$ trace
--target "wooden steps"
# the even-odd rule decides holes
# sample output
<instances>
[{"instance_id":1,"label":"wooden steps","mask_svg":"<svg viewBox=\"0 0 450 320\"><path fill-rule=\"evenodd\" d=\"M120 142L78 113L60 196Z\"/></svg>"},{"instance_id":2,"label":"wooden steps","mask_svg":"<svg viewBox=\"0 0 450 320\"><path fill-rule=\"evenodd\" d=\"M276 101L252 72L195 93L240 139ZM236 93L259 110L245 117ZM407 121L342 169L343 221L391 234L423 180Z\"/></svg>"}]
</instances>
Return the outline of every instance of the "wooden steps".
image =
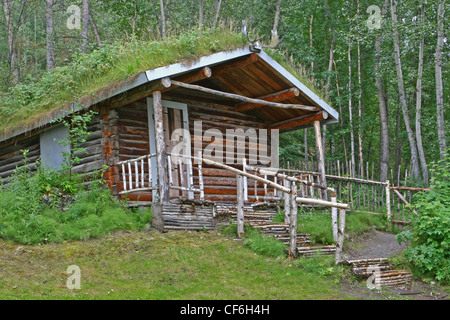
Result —
<instances>
[{"instance_id":1,"label":"wooden steps","mask_svg":"<svg viewBox=\"0 0 450 320\"><path fill-rule=\"evenodd\" d=\"M290 240L289 227L289 223L273 223L271 217L267 217L264 219L262 219L262 215L254 215L246 212L245 214L246 224L250 225L255 228L260 230L264 234L270 237L272 237L288 245ZM333 254L336 250L336 246L311 246L311 234L297 234L297 254L300 256L304 256L308 257L317 254L325 255L326 254Z\"/></svg>"},{"instance_id":2,"label":"wooden steps","mask_svg":"<svg viewBox=\"0 0 450 320\"><path fill-rule=\"evenodd\" d=\"M348 260L345 262L351 266L351 270L352 274L358 277L363 278L368 278L375 274L374 279L374 284L381 286L390 286L405 285L410 283L412 279L412 275L411 271L407 270L393 270L386 258L377 258L371 259Z\"/></svg>"}]
</instances>

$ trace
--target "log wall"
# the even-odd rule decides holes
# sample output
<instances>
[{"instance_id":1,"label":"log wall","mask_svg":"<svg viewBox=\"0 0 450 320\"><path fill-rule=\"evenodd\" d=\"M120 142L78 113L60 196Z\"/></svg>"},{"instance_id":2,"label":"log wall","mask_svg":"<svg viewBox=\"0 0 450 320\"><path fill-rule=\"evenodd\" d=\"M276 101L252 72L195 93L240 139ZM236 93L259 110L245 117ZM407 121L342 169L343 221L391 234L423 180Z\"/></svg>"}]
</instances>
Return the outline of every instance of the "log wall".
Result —
<instances>
[{"instance_id":1,"label":"log wall","mask_svg":"<svg viewBox=\"0 0 450 320\"><path fill-rule=\"evenodd\" d=\"M239 128L245 131L249 129L255 129L259 138L259 129L266 129L267 127L257 121L254 117L232 111L230 108L211 108L204 104L200 105L188 105L190 134L191 134L193 157L195 151L193 138L194 136L194 125L195 121L202 121L202 130L203 134L210 129L218 129L222 134L225 140L226 129L235 130ZM226 202L230 201L235 202L237 197L237 186L236 175L226 170L203 164L203 173L205 193L205 200L214 201ZM258 151L257 146L249 145L248 137L246 140L245 155L248 164L249 156L251 152ZM248 179L248 197L249 201L254 201L254 182ZM257 193L259 197L264 197L264 189L261 184L257 184ZM271 156L270 143L270 131L267 129L267 142L268 146L267 155ZM196 165L194 165L194 184L198 184L198 171ZM226 141L223 141L223 163L226 163ZM203 150L212 142L203 138L202 145ZM237 163L232 166L242 169L242 163Z\"/></svg>"},{"instance_id":2,"label":"log wall","mask_svg":"<svg viewBox=\"0 0 450 320\"><path fill-rule=\"evenodd\" d=\"M118 152L119 161L124 161L141 157L142 156L150 154L149 135L148 123L147 104L145 99L144 99L116 109L118 118L117 122L118 134L118 143L119 147ZM136 201L147 202L152 201L152 191L147 192L136 192L126 195L126 198L131 201ZM118 188L123 191L123 180L122 175L118 175ZM145 165L146 174L148 174L148 167Z\"/></svg>"},{"instance_id":3,"label":"log wall","mask_svg":"<svg viewBox=\"0 0 450 320\"><path fill-rule=\"evenodd\" d=\"M29 150L29 153L27 155L29 168L33 171L36 170L37 161L40 157L40 140L39 135L35 135L27 138L17 139L13 141L7 141L0 143L0 178L4 184L8 184L12 174L15 172L16 168L24 165L24 158L22 150Z\"/></svg>"}]
</instances>

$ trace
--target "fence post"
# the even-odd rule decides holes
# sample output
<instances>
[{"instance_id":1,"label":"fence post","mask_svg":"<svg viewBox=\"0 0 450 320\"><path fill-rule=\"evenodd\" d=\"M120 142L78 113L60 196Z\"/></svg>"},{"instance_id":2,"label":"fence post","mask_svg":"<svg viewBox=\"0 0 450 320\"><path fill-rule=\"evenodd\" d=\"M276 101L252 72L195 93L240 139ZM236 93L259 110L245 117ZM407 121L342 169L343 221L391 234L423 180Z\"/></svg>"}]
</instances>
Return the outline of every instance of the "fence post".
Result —
<instances>
[{"instance_id":1,"label":"fence post","mask_svg":"<svg viewBox=\"0 0 450 320\"><path fill-rule=\"evenodd\" d=\"M335 261L336 265L341 261L341 257L343 248L345 229L345 220L346 210L344 209L340 209L339 212L339 217L338 236L338 240L336 243Z\"/></svg>"},{"instance_id":2,"label":"fence post","mask_svg":"<svg viewBox=\"0 0 450 320\"><path fill-rule=\"evenodd\" d=\"M388 180L387 179L385 187L386 197L387 216L387 218L389 226L392 219L391 209L390 194L390 181Z\"/></svg>"},{"instance_id":3,"label":"fence post","mask_svg":"<svg viewBox=\"0 0 450 320\"><path fill-rule=\"evenodd\" d=\"M238 238L241 238L244 234L244 197L243 180L243 176L239 175L236 176L237 184L237 234Z\"/></svg>"},{"instance_id":4,"label":"fence post","mask_svg":"<svg viewBox=\"0 0 450 320\"><path fill-rule=\"evenodd\" d=\"M297 197L297 185L294 181L294 183L292 183L292 193L290 196L290 201L289 201L291 206L290 211L290 220L289 224L290 230L290 242L289 240L290 248L290 255L294 257L296 256L297 250L297 203L296 199Z\"/></svg>"},{"instance_id":5,"label":"fence post","mask_svg":"<svg viewBox=\"0 0 450 320\"><path fill-rule=\"evenodd\" d=\"M338 216L337 209L336 207L332 207L331 210L332 229L333 234L333 238L336 243L338 239ZM336 203L337 203L337 197L335 192L332 192L331 195L331 202Z\"/></svg>"},{"instance_id":6,"label":"fence post","mask_svg":"<svg viewBox=\"0 0 450 320\"><path fill-rule=\"evenodd\" d=\"M290 223L290 219L291 213L290 215L291 209L291 198L289 194L288 193L284 193L284 207L285 215L284 222L286 223ZM284 187L289 188L290 188L291 183L289 180L285 179L284 180Z\"/></svg>"}]
</instances>

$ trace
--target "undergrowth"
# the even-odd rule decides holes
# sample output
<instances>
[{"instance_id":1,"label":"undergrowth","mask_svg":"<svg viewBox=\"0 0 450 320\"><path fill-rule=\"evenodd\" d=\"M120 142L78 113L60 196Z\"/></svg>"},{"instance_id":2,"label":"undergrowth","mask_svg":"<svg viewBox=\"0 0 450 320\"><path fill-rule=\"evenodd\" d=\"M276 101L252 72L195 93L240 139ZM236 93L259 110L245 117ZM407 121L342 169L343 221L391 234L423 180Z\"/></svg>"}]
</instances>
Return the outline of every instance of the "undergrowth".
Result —
<instances>
[{"instance_id":1,"label":"undergrowth","mask_svg":"<svg viewBox=\"0 0 450 320\"><path fill-rule=\"evenodd\" d=\"M36 173L31 173L26 165L18 169L7 186L0 187L0 238L23 244L32 244L51 242L60 242L66 240L84 240L104 235L119 229L137 230L147 226L151 219L151 211L132 212L112 197L110 191L100 179L92 181L87 188L81 187L80 179L68 179L63 173L39 168Z\"/></svg>"}]
</instances>

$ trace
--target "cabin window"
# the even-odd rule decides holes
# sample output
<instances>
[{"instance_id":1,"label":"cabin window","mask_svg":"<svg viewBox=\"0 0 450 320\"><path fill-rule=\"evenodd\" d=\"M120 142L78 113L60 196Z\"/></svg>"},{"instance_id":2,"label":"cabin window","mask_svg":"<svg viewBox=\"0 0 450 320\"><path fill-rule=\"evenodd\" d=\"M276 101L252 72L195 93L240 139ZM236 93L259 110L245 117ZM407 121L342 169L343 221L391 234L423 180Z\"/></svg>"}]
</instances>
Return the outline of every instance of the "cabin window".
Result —
<instances>
[{"instance_id":1,"label":"cabin window","mask_svg":"<svg viewBox=\"0 0 450 320\"><path fill-rule=\"evenodd\" d=\"M61 169L64 164L64 158L63 154L70 152L70 146L66 146L61 143L61 140L66 140L69 136L69 131L67 127L63 126L57 126L43 132L40 136L40 140L41 158L42 166L49 169L53 169L57 170Z\"/></svg>"}]
</instances>

